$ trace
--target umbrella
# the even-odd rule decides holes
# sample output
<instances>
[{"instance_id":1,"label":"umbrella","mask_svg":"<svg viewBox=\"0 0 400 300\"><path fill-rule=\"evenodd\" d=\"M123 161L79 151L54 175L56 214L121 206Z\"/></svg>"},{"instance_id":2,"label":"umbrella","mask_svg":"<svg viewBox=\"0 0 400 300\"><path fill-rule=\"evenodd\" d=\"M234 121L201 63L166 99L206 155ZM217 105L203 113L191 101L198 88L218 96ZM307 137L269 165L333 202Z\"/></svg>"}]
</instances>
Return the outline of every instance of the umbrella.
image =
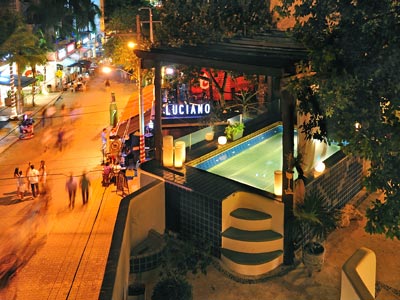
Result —
<instances>
[{"instance_id":1,"label":"umbrella","mask_svg":"<svg viewBox=\"0 0 400 300\"><path fill-rule=\"evenodd\" d=\"M29 70L26 70L24 75L27 76L33 76L33 72L30 68ZM39 71L36 71L36 75L41 74Z\"/></svg>"}]
</instances>

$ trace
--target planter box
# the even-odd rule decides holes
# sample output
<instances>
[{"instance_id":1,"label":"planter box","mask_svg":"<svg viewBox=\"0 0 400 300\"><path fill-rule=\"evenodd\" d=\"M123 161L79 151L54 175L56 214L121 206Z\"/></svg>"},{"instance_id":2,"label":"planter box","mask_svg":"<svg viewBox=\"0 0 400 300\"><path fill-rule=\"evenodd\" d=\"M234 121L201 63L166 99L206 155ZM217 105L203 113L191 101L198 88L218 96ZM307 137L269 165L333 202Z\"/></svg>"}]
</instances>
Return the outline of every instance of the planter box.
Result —
<instances>
[{"instance_id":1,"label":"planter box","mask_svg":"<svg viewBox=\"0 0 400 300\"><path fill-rule=\"evenodd\" d=\"M234 141L242 137L243 137L243 130L239 131L233 134L232 141Z\"/></svg>"}]
</instances>

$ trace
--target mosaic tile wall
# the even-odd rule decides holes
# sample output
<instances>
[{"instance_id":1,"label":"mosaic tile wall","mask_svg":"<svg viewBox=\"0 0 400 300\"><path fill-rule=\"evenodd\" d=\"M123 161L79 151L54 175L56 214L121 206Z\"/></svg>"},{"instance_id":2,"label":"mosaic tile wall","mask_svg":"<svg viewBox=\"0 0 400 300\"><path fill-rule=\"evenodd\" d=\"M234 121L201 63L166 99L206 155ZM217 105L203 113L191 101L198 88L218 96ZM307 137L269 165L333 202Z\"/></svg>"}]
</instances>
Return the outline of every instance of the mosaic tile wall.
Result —
<instances>
[{"instance_id":1,"label":"mosaic tile wall","mask_svg":"<svg viewBox=\"0 0 400 300\"><path fill-rule=\"evenodd\" d=\"M178 218L180 219L179 230L179 234L183 240L188 239L194 236L205 236L212 245L212 252L215 257L220 257L221 237L221 216L222 210L220 201L196 192L181 188L177 185L166 182L166 188L167 194L175 196L166 198L166 207L179 207L179 214ZM168 210L167 212L167 224L168 222Z\"/></svg>"},{"instance_id":2,"label":"mosaic tile wall","mask_svg":"<svg viewBox=\"0 0 400 300\"><path fill-rule=\"evenodd\" d=\"M353 198L362 188L362 164L353 157L344 157L331 168L319 177L309 183L306 188L308 193L315 191L327 199L329 207L334 208L341 208Z\"/></svg>"},{"instance_id":3,"label":"mosaic tile wall","mask_svg":"<svg viewBox=\"0 0 400 300\"><path fill-rule=\"evenodd\" d=\"M130 273L141 273L152 270L158 267L161 263L163 252L161 251L157 251L159 252L155 252L150 255L144 255L131 257L130 262Z\"/></svg>"},{"instance_id":4,"label":"mosaic tile wall","mask_svg":"<svg viewBox=\"0 0 400 300\"><path fill-rule=\"evenodd\" d=\"M178 221L178 228L173 228L181 235L182 239L187 239L193 236L205 235L212 244L213 255L220 257L221 238L220 234L221 230L221 200L215 199L206 194L202 194L197 192L167 181L166 184L167 224L169 217L174 219L172 221ZM322 175L307 184L307 192L316 191L326 197L329 202L329 206L333 208L341 208L353 198L362 188L362 165L354 158L348 157L344 157L337 162ZM168 212L168 207L174 208L174 212Z\"/></svg>"}]
</instances>

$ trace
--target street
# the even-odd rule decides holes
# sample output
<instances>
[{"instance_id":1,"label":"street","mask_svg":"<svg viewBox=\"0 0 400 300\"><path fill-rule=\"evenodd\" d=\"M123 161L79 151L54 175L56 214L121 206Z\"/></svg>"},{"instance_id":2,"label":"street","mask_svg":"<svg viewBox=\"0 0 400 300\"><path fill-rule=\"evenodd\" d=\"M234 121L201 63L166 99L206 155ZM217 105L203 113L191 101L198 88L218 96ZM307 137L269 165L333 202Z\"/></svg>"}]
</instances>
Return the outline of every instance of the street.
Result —
<instances>
[{"instance_id":1,"label":"street","mask_svg":"<svg viewBox=\"0 0 400 300\"><path fill-rule=\"evenodd\" d=\"M2 229L0 236L0 276L13 275L7 287L0 290L0 300L7 299L66 299L72 292L73 278L65 278L64 271L68 269L71 276L79 269L72 259L82 257L88 242L84 237L77 236L76 232L82 231L92 232L100 211L104 210L106 205L112 205L114 211L118 208L119 201L108 204L107 200L115 199L115 187L111 186L107 189L101 186L102 157L101 148L101 132L103 128L111 129L110 122L109 105L111 101L111 92L115 93L119 116L121 116L130 96L135 89L135 85L131 83L120 83L111 78L111 89L107 90L104 85L104 76L89 79L88 90L81 92L64 92L61 99L56 104L57 112L52 121L46 118L44 126L38 123L35 129L35 136L31 139L18 141L4 152L0 158L1 173L0 178L0 222ZM22 201L16 195L17 184L13 174L16 166L25 174L29 162L39 169L41 159L45 161L47 168L47 179L48 193L35 198L31 197L29 185ZM83 172L87 172L91 184L88 204L83 207L81 193L78 187L74 210L68 207L68 194L65 187L67 178L72 174L78 183ZM46 261L46 251L58 252L60 264L46 267L43 272L34 265L54 264L51 260ZM56 145L58 132L61 128L65 132L62 150ZM62 240L62 246L49 244L49 235L55 236L59 235ZM105 247L103 256L107 259L107 252ZM65 104L65 115L60 109ZM66 285L63 290L59 285ZM3 280L0 285L8 283Z\"/></svg>"}]
</instances>

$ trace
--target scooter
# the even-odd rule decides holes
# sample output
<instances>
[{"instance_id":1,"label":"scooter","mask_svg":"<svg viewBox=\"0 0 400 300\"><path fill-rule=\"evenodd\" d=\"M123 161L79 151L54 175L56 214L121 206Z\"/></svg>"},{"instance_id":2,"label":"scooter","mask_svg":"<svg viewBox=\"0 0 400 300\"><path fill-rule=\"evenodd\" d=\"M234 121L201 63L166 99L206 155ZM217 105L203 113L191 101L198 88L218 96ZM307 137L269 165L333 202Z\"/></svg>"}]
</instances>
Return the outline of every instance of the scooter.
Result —
<instances>
[{"instance_id":1,"label":"scooter","mask_svg":"<svg viewBox=\"0 0 400 300\"><path fill-rule=\"evenodd\" d=\"M34 128L33 124L34 122L33 118L32 118L25 116L24 117L24 118L20 124L19 125L20 134L19 139L29 139L33 137L34 135Z\"/></svg>"}]
</instances>

